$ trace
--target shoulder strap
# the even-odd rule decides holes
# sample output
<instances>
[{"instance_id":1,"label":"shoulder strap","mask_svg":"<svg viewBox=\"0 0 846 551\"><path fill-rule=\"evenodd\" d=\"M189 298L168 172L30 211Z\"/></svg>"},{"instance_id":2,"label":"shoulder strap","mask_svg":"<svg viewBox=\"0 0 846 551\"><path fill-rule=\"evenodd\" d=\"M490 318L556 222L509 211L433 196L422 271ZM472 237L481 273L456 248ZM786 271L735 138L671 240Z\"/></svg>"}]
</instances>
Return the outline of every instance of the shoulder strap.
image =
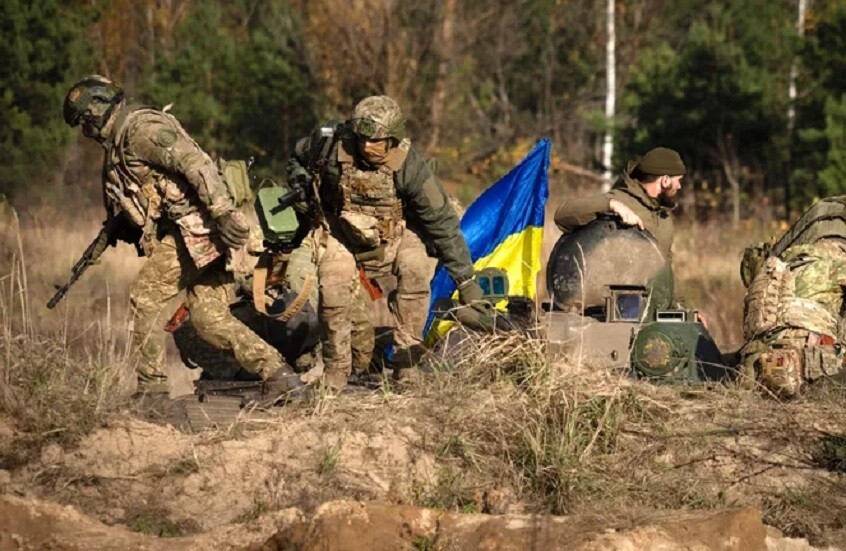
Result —
<instances>
[{"instance_id":1,"label":"shoulder strap","mask_svg":"<svg viewBox=\"0 0 846 551\"><path fill-rule=\"evenodd\" d=\"M134 122L140 114L159 113L148 106L129 103L118 113L118 117L115 122L115 131L112 146L117 155L122 175L130 179L138 186L143 186L144 182L140 181L129 167L127 161L124 146L124 140L130 127L130 123Z\"/></svg>"}]
</instances>

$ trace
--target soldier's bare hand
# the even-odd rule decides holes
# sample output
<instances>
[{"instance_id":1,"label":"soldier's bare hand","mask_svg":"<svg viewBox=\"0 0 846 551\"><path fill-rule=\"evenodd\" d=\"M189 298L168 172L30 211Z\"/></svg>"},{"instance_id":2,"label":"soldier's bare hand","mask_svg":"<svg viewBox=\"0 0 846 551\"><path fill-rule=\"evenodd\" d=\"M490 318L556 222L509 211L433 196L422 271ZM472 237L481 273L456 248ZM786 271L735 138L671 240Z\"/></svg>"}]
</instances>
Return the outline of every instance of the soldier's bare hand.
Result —
<instances>
[{"instance_id":1,"label":"soldier's bare hand","mask_svg":"<svg viewBox=\"0 0 846 551\"><path fill-rule=\"evenodd\" d=\"M223 242L229 247L237 249L243 246L246 242L249 236L249 229L243 216L239 211L231 211L224 214L217 219L217 223Z\"/></svg>"},{"instance_id":2,"label":"soldier's bare hand","mask_svg":"<svg viewBox=\"0 0 846 551\"><path fill-rule=\"evenodd\" d=\"M609 206L610 210L619 216L624 225L632 226L636 226L643 230L644 226L643 222L639 216L630 208L616 199L610 199Z\"/></svg>"}]
</instances>

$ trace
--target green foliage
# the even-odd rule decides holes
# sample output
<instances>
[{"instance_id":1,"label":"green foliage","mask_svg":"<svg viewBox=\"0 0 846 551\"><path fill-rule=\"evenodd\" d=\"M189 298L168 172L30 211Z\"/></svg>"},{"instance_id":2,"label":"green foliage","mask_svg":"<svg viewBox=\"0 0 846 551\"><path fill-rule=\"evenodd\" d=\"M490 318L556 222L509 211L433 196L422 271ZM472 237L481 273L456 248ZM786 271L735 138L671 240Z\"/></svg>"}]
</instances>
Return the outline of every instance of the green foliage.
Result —
<instances>
[{"instance_id":1,"label":"green foliage","mask_svg":"<svg viewBox=\"0 0 846 551\"><path fill-rule=\"evenodd\" d=\"M389 93L398 97L407 115L412 137L420 147L436 146L447 179L522 142L550 134L558 151L571 164L598 169L598 146L607 125L604 117L606 16L602 2L545 0L450 3L430 0L351 9L340 20L334 2L316 4L290 0L166 3L89 4L59 0L7 0L0 7L4 40L0 45L4 61L0 74L0 194L58 171L71 133L57 114L68 85L80 75L99 70L128 85L129 90L157 107L173 103L173 112L206 151L229 158L257 157L257 175L278 177L295 140L304 135L329 112L343 113L365 94ZM804 41L795 31L796 3L765 0L674 0L670 2L616 3L618 82L624 87L613 128L619 128L616 166L658 143L680 149L696 180L721 185L728 162L743 187L759 181L771 190L790 176L794 197L843 192L834 140L846 78L846 4L835 0L819 0L810 5ZM788 86L795 55L800 54L795 134L788 121ZM479 185L489 183L490 174L471 172ZM450 21L453 39L439 40Z\"/></svg>"},{"instance_id":2,"label":"green foliage","mask_svg":"<svg viewBox=\"0 0 846 551\"><path fill-rule=\"evenodd\" d=\"M701 17L691 23L687 40L678 49L668 41L641 55L624 96L624 104L633 121L624 134L620 155L625 159L660 145L678 149L692 173L707 177L721 174L723 163L736 160L744 167L776 167L783 159L786 140L786 93L785 86L762 60L762 44L745 36L750 32L765 44L773 44L773 36L785 36L787 19L774 12L779 8L757 0L748 0L725 7L713 2ZM775 67L789 60L789 50L765 60ZM750 15L762 13L769 16L760 21Z\"/></svg>"},{"instance_id":3,"label":"green foliage","mask_svg":"<svg viewBox=\"0 0 846 551\"><path fill-rule=\"evenodd\" d=\"M208 2L198 4L175 32L175 47L170 51L162 46L156 57L158 64L147 68L150 78L143 90L155 106L174 103L173 112L207 151L231 158L258 157L258 165L279 172L296 138L308 132L314 120L306 71L299 65L302 55L297 49L296 21L289 7L279 3L264 3L252 14L246 6Z\"/></svg>"},{"instance_id":4,"label":"green foliage","mask_svg":"<svg viewBox=\"0 0 846 551\"><path fill-rule=\"evenodd\" d=\"M87 12L76 9L70 10L67 3L56 0L4 0L0 5L0 27L4 38L0 43L0 121L0 193L12 193L23 186L48 176L59 167L59 160L71 134L61 118L61 105L68 87L89 58L89 50L83 40Z\"/></svg>"},{"instance_id":5,"label":"green foliage","mask_svg":"<svg viewBox=\"0 0 846 551\"><path fill-rule=\"evenodd\" d=\"M825 168L820 172L819 176L823 194L827 196L846 193L846 93L838 99L831 97L827 98L825 109L826 126L824 135L828 144L827 162Z\"/></svg>"},{"instance_id":6,"label":"green foliage","mask_svg":"<svg viewBox=\"0 0 846 551\"><path fill-rule=\"evenodd\" d=\"M802 51L802 79L804 83L797 107L797 139L793 152L793 170L791 177L794 187L803 191L806 197L846 193L843 152L844 142L844 99L842 94L846 88L846 5L835 2L830 8L821 10L818 23L810 30Z\"/></svg>"}]
</instances>

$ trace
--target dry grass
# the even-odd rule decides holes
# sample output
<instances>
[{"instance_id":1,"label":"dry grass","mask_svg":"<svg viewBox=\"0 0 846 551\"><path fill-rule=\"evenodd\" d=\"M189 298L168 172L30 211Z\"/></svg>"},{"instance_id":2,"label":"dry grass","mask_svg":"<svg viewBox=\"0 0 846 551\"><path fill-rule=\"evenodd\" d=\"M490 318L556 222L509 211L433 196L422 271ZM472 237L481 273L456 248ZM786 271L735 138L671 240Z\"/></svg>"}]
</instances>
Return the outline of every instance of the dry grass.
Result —
<instances>
[{"instance_id":1,"label":"dry grass","mask_svg":"<svg viewBox=\"0 0 846 551\"><path fill-rule=\"evenodd\" d=\"M707 316L710 331L724 351L734 350L742 346L742 307L745 290L739 276L741 256L745 247L751 243L767 240L785 230L774 221L766 223L750 220L743 223L737 228L732 228L723 221L714 221L703 223L679 223L674 246L674 270L676 278L676 296L683 298L687 306L697 308Z\"/></svg>"},{"instance_id":2,"label":"dry grass","mask_svg":"<svg viewBox=\"0 0 846 551\"><path fill-rule=\"evenodd\" d=\"M644 511L752 506L762 509L768 522L791 535L806 537L818 543L834 543L846 535L846 480L839 470L846 453L842 428L846 422L846 389L835 380L819 386L799 401L781 403L754 391L728 386L710 388L658 386L629 379L623 375L584 364L577 358L547 358L542 341L511 336L474 340L460 358L414 391L414 397L425 401L438 433L431 435L431 450L441 457L439 475L427 488L417 490L416 498L421 504L465 511L501 512L515 510L561 514L597 514L610 524L627 522ZM823 487L827 488L825 499L811 499Z\"/></svg>"},{"instance_id":3,"label":"dry grass","mask_svg":"<svg viewBox=\"0 0 846 551\"><path fill-rule=\"evenodd\" d=\"M50 313L44 305L50 292L47 281L60 278L70 257L56 254L66 244L68 256L85 247L79 233L60 227L35 226L28 229L22 228L17 213L9 208L3 212L1 240L3 244L0 269L0 414L12 419L20 437L0 448L0 466L7 467L24 462L44 444L50 442L71 443L100 424L108 413L119 407L128 357L126 323L113 321L119 316L109 297L99 307L78 300L78 288L66 307ZM97 281L89 281L83 287L96 286Z\"/></svg>"}]
</instances>

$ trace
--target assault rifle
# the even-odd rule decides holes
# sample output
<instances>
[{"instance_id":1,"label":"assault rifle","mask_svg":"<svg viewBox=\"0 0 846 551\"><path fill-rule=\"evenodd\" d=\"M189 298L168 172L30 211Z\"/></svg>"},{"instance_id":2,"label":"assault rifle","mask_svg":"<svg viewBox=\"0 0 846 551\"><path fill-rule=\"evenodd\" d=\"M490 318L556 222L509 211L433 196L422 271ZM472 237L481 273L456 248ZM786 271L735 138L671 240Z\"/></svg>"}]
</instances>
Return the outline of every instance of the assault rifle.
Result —
<instances>
[{"instance_id":1,"label":"assault rifle","mask_svg":"<svg viewBox=\"0 0 846 551\"><path fill-rule=\"evenodd\" d=\"M109 217L103 224L103 226L95 238L88 246L79 259L72 268L70 277L65 284L57 288L56 292L47 304L47 308L52 309L60 302L70 288L81 276L86 271L88 267L96 262L102 254L107 246L115 243L121 230L121 226L123 221L120 216Z\"/></svg>"},{"instance_id":2,"label":"assault rifle","mask_svg":"<svg viewBox=\"0 0 846 551\"><path fill-rule=\"evenodd\" d=\"M306 178L301 176L288 183L290 191L280 197L278 205L274 210L280 211L290 207L297 203L307 202L313 199L311 184L326 164L337 137L341 124L336 121L331 121L317 130L310 138L310 154L304 167L310 176Z\"/></svg>"},{"instance_id":3,"label":"assault rifle","mask_svg":"<svg viewBox=\"0 0 846 551\"><path fill-rule=\"evenodd\" d=\"M291 190L287 192L278 199L278 205L274 206L272 213L275 214L293 206L294 204L306 201L309 199L311 193L310 186L310 181L304 181L301 180L292 182L289 186Z\"/></svg>"}]
</instances>

